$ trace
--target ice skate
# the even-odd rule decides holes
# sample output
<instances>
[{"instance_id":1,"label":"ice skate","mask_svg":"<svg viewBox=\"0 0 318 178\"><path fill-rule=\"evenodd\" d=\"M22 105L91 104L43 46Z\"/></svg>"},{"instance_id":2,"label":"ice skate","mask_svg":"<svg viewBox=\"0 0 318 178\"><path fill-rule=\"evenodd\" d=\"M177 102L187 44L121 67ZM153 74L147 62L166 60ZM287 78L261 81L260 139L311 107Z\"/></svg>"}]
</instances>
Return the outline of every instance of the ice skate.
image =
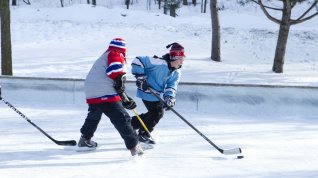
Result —
<instances>
[{"instance_id":1,"label":"ice skate","mask_svg":"<svg viewBox=\"0 0 318 178\"><path fill-rule=\"evenodd\" d=\"M136 146L131 149L130 150L132 156L142 156L144 154L143 150L139 144L136 145Z\"/></svg>"},{"instance_id":2,"label":"ice skate","mask_svg":"<svg viewBox=\"0 0 318 178\"><path fill-rule=\"evenodd\" d=\"M75 150L79 152L86 151L91 151L96 149L97 145L98 144L90 139L87 139L82 136L81 135L81 139L80 137L77 147L77 150Z\"/></svg>"}]
</instances>

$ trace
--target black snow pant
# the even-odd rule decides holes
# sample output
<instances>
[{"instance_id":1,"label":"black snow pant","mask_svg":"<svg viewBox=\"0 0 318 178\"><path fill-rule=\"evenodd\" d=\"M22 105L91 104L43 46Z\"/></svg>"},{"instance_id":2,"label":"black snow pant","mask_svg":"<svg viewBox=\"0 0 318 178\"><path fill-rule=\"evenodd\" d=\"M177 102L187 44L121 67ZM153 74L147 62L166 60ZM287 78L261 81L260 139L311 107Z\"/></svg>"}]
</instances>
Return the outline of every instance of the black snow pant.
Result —
<instances>
[{"instance_id":1,"label":"black snow pant","mask_svg":"<svg viewBox=\"0 0 318 178\"><path fill-rule=\"evenodd\" d=\"M163 116L164 114L164 110L162 104L161 105L160 101L150 101L142 100L144 104L148 111L147 113L140 114L140 117L150 132L153 131L153 130L155 126ZM134 129L144 130L137 117L135 116L133 116L131 122L132 125Z\"/></svg>"},{"instance_id":2,"label":"black snow pant","mask_svg":"<svg viewBox=\"0 0 318 178\"><path fill-rule=\"evenodd\" d=\"M136 133L131 124L131 120L129 115L123 107L121 102L104 102L106 103L90 104L89 103L88 113L87 117L81 129L80 130L84 138L89 139L94 136L94 134L101 119L103 113L109 118L111 122L115 127L123 139L125 143L127 149L130 149L136 146L138 142L138 137Z\"/></svg>"}]
</instances>

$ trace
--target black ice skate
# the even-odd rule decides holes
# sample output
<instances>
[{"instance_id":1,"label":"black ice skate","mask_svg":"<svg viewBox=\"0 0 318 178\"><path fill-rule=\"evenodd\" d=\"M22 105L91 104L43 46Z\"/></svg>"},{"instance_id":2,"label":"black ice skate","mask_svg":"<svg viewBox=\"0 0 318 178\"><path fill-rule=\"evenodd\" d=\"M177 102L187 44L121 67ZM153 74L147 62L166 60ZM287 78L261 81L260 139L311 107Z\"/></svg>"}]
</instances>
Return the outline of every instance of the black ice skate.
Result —
<instances>
[{"instance_id":1,"label":"black ice skate","mask_svg":"<svg viewBox=\"0 0 318 178\"><path fill-rule=\"evenodd\" d=\"M156 143L150 136L147 132L143 130L139 130L138 139L139 137L139 142L141 142L147 144L156 144Z\"/></svg>"},{"instance_id":2,"label":"black ice skate","mask_svg":"<svg viewBox=\"0 0 318 178\"><path fill-rule=\"evenodd\" d=\"M92 139L87 139L82 136L81 136L78 143L77 148L78 146L77 151L88 151L95 150L97 146L97 143L91 140Z\"/></svg>"}]
</instances>

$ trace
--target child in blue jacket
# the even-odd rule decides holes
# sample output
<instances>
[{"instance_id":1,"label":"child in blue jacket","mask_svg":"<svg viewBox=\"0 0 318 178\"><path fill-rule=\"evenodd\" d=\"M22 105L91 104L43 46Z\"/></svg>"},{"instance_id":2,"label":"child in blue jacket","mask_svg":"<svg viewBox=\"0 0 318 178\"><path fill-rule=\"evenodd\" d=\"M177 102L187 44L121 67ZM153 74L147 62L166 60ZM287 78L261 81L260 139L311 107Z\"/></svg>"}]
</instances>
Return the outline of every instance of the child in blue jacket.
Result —
<instances>
[{"instance_id":1,"label":"child in blue jacket","mask_svg":"<svg viewBox=\"0 0 318 178\"><path fill-rule=\"evenodd\" d=\"M150 132L154 129L155 126L163 116L165 110L167 105L171 107L175 105L176 102L175 95L176 97L177 87L180 79L181 73L180 69L182 65L185 58L184 47L177 43L173 43L167 46L167 48L170 48L170 52L164 55L160 58L156 56L152 57L146 56L139 56L135 58L132 62L132 74L136 76L137 93L137 97L141 98L148 112L139 115L143 121ZM139 129L138 136L140 142L151 144L155 144L155 141L151 139L149 134L145 131L138 120L137 116L133 116L131 122L134 129ZM159 95L163 94L164 104L161 103L156 97L152 95L148 89L149 86L151 88Z\"/></svg>"}]
</instances>

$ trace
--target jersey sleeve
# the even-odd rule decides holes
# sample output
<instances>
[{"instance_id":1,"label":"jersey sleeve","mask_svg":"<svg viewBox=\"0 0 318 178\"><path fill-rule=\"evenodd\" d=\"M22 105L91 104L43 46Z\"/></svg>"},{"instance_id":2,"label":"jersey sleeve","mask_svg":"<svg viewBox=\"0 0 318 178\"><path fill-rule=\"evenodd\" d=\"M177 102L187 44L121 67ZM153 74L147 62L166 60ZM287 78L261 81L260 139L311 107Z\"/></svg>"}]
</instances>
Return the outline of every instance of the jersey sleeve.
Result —
<instances>
[{"instance_id":1,"label":"jersey sleeve","mask_svg":"<svg viewBox=\"0 0 318 178\"><path fill-rule=\"evenodd\" d=\"M121 53L115 52L110 52L108 55L108 61L107 65L106 72L109 77L114 80L118 76L124 73L125 73L124 68L125 61L124 57Z\"/></svg>"},{"instance_id":2,"label":"jersey sleeve","mask_svg":"<svg viewBox=\"0 0 318 178\"><path fill-rule=\"evenodd\" d=\"M174 75L172 75L172 77L168 79L165 87L163 96L164 98L168 96L174 97L176 96L177 88L181 74L182 73L178 70L179 71L175 71Z\"/></svg>"}]
</instances>

